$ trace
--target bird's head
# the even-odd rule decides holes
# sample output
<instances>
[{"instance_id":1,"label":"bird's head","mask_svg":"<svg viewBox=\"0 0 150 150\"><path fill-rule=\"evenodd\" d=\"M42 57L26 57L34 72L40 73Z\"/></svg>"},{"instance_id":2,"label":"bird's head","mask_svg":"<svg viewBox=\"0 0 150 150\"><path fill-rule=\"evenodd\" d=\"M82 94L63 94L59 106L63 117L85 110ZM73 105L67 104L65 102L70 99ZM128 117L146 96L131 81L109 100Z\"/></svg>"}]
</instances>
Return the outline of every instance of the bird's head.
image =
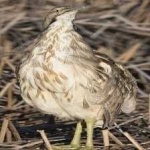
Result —
<instances>
[{"instance_id":1,"label":"bird's head","mask_svg":"<svg viewBox=\"0 0 150 150\"><path fill-rule=\"evenodd\" d=\"M70 22L74 20L75 18L75 16L79 9L75 8L67 7L57 7L59 8L55 8L48 12L46 16L43 24L44 28L46 28L51 24L56 21L65 21L63 22L67 21Z\"/></svg>"}]
</instances>

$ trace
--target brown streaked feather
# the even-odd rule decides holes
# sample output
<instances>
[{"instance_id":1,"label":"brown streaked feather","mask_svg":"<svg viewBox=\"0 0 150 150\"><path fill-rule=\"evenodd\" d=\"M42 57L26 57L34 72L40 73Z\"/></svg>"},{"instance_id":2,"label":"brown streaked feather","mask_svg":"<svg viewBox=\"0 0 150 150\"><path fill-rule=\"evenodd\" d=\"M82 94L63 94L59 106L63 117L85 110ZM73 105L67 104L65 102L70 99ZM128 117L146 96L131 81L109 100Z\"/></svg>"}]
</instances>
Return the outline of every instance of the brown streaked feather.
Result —
<instances>
[{"instance_id":1,"label":"brown streaked feather","mask_svg":"<svg viewBox=\"0 0 150 150\"><path fill-rule=\"evenodd\" d=\"M83 108L84 108L86 109L90 107L88 103L84 97L83 102Z\"/></svg>"},{"instance_id":2,"label":"brown streaked feather","mask_svg":"<svg viewBox=\"0 0 150 150\"><path fill-rule=\"evenodd\" d=\"M62 118L64 117L68 119L86 119L86 117L91 116L98 121L103 118L105 124L109 125L112 124L118 114L121 110L128 113L132 111L135 107L135 103L136 85L132 76L126 68L112 60L106 55L93 50L86 44L81 36L74 30L71 22L63 23L71 18L70 17L65 20L61 18L57 19L52 25L47 23L51 23L52 20L46 20L47 27L45 31L37 38L29 48L31 52L25 57L17 71L22 88L22 94L24 98L29 104L34 100L33 105L47 114L52 114ZM30 91L38 90L32 95ZM57 17L53 14L50 14L49 17L53 16ZM129 103L132 104L128 107Z\"/></svg>"}]
</instances>

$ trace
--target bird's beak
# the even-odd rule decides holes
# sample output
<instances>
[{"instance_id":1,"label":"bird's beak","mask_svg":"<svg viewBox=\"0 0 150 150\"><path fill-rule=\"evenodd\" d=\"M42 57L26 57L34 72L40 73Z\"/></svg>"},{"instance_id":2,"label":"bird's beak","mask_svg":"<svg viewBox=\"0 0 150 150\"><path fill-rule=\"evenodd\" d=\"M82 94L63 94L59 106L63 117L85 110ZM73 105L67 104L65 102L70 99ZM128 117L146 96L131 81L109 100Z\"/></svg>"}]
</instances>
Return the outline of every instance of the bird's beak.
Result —
<instances>
[{"instance_id":1,"label":"bird's beak","mask_svg":"<svg viewBox=\"0 0 150 150\"><path fill-rule=\"evenodd\" d=\"M73 8L69 7L64 11L67 12L74 12L74 13L79 11L79 9L77 8Z\"/></svg>"}]
</instances>

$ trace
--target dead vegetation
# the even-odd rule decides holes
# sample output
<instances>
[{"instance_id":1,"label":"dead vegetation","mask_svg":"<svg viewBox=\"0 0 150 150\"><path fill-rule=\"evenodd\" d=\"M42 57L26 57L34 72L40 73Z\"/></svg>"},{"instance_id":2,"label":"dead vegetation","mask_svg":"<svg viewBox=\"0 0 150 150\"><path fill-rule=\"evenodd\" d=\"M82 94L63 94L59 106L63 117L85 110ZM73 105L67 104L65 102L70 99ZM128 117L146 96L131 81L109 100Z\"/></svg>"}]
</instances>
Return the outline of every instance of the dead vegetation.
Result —
<instances>
[{"instance_id":1,"label":"dead vegetation","mask_svg":"<svg viewBox=\"0 0 150 150\"><path fill-rule=\"evenodd\" d=\"M61 121L56 118L55 120L51 117L46 119L45 115L40 113L23 102L20 96L19 89L15 75L15 68L19 61L27 52L24 48L43 30L42 23L43 17L50 8L57 6L82 6L86 4L87 8L80 12L75 23L78 30L92 47L107 54L111 57L127 66L135 77L138 85L137 108L132 114L128 115L123 114L119 115L116 121L120 129L114 126L109 129L114 135L108 133L110 137L110 149L118 150L123 149L135 149L135 147L148 150L150 146L150 99L148 95L150 92L150 29L150 13L149 8L150 4L150 0L138 0L134 1L124 0L62 0L31 0L0 0L0 126L0 149L45 149L52 146L47 141L47 136L51 144L59 145L68 144L73 134L74 126L74 122L69 122ZM103 142L101 133L99 128L96 128L94 137L95 147L97 149L103 149ZM46 146L44 146L44 141L46 140ZM42 130L45 130L46 136ZM130 141L125 137L129 137ZM84 137L82 141L84 144ZM37 130L41 130L38 133Z\"/></svg>"}]
</instances>

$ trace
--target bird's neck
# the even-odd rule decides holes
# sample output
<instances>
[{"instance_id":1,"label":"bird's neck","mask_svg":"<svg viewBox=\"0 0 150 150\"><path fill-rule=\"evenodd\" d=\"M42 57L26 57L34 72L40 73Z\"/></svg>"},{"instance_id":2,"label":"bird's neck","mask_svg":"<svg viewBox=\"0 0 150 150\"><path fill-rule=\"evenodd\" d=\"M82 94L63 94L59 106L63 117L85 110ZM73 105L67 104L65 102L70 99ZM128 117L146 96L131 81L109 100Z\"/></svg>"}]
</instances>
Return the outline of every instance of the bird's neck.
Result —
<instances>
[{"instance_id":1,"label":"bird's neck","mask_svg":"<svg viewBox=\"0 0 150 150\"><path fill-rule=\"evenodd\" d=\"M49 37L50 44L51 42L52 44L52 49L56 50L55 51L55 55L57 55L57 57L68 57L79 55L85 57L90 57L92 54L90 47L86 44L85 43L82 38L75 30L73 26L73 25L72 21L66 21L60 20L60 21L55 23L52 25L47 33L47 37Z\"/></svg>"},{"instance_id":2,"label":"bird's neck","mask_svg":"<svg viewBox=\"0 0 150 150\"><path fill-rule=\"evenodd\" d=\"M39 56L39 54L43 54L44 56L44 60L48 60L52 58L55 58L59 60L65 61L78 61L78 59L82 58L82 57L87 60L92 58L92 52L89 46L85 43L80 35L74 30L72 22L71 22L61 21L63 22L58 22L54 23L42 34L42 38L40 38L45 40L40 41L39 39L39 43L43 43L44 44L37 46L39 47L34 50L34 54L37 56Z\"/></svg>"},{"instance_id":3,"label":"bird's neck","mask_svg":"<svg viewBox=\"0 0 150 150\"><path fill-rule=\"evenodd\" d=\"M49 27L50 30L56 30L54 29L58 30L57 29L62 29L62 32L65 32L65 30L73 29L73 24L72 20L67 20L62 18L58 20L51 24ZM60 32L61 30L58 31Z\"/></svg>"}]
</instances>

